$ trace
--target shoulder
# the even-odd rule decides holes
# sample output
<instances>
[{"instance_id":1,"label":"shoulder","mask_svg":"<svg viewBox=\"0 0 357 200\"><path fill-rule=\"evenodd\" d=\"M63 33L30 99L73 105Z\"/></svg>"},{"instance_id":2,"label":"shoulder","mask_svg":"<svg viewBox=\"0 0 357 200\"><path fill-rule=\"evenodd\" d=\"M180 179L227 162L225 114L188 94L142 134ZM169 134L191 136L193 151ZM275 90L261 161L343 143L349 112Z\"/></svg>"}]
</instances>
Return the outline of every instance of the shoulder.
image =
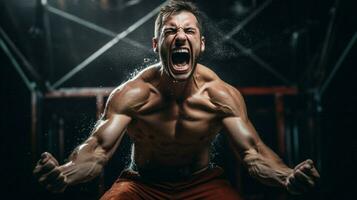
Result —
<instances>
[{"instance_id":1,"label":"shoulder","mask_svg":"<svg viewBox=\"0 0 357 200\"><path fill-rule=\"evenodd\" d=\"M107 109L114 112L119 113L129 113L144 104L145 104L151 93L156 92L149 80L156 74L154 68L148 67L140 72L140 73L131 79L122 84L113 90L109 96L107 103Z\"/></svg>"},{"instance_id":2,"label":"shoulder","mask_svg":"<svg viewBox=\"0 0 357 200\"><path fill-rule=\"evenodd\" d=\"M200 81L204 82L205 83L211 82L216 80L220 80L220 79L216 73L206 66L201 64L197 64L196 74L196 78Z\"/></svg>"},{"instance_id":3,"label":"shoulder","mask_svg":"<svg viewBox=\"0 0 357 200\"><path fill-rule=\"evenodd\" d=\"M245 115L246 109L244 99L242 95L239 91L239 90L227 83L220 79L216 79L213 81L209 82L206 86L206 90L211 101L214 104L223 112L228 116L240 116Z\"/></svg>"},{"instance_id":4,"label":"shoulder","mask_svg":"<svg viewBox=\"0 0 357 200\"><path fill-rule=\"evenodd\" d=\"M231 85L220 79L218 75L210 69L204 65L198 64L197 69L198 74L197 77L198 81L203 83L203 87L204 89L208 94L210 98L218 103L222 103L232 105L230 104L235 104L239 103L244 100L241 94L236 88Z\"/></svg>"},{"instance_id":5,"label":"shoulder","mask_svg":"<svg viewBox=\"0 0 357 200\"><path fill-rule=\"evenodd\" d=\"M220 79L218 75L210 69L204 65L198 64L197 68L198 74L198 79L204 83L204 87L210 96L210 97L220 101L222 101L230 99L234 100L243 98L241 94L236 88L231 85Z\"/></svg>"}]
</instances>

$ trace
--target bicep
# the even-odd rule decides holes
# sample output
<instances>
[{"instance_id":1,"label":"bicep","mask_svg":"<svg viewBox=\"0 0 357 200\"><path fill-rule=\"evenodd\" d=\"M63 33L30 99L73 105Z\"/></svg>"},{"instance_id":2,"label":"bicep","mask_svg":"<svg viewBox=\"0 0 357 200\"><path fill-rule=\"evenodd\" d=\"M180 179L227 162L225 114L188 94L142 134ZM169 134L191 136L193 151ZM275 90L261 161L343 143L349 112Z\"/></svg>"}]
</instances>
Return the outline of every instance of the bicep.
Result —
<instances>
[{"instance_id":1,"label":"bicep","mask_svg":"<svg viewBox=\"0 0 357 200\"><path fill-rule=\"evenodd\" d=\"M113 91L109 97L104 111L103 116L96 124L89 139L93 139L96 141L97 149L103 151L107 157L111 157L121 140L125 132L127 127L131 121L131 117L129 115L129 106L128 102L131 102L132 99L128 98L127 91L122 88L124 87L119 87Z\"/></svg>"},{"instance_id":2,"label":"bicep","mask_svg":"<svg viewBox=\"0 0 357 200\"><path fill-rule=\"evenodd\" d=\"M223 124L227 134L230 139L230 141L235 151L241 155L246 151L247 151L253 148L255 149L261 141L255 129L249 120L239 117L227 117L223 119Z\"/></svg>"},{"instance_id":3,"label":"bicep","mask_svg":"<svg viewBox=\"0 0 357 200\"><path fill-rule=\"evenodd\" d=\"M270 153L268 148L263 142L260 138L256 130L251 122L248 117L247 111L244 99L240 92L234 88L230 87L226 92L216 93L220 94L224 93L226 95L217 95L214 97L219 97L221 98L216 98L220 105L224 105L220 107L229 108L226 109L222 118L222 123L224 128L230 139L230 142L235 152L240 156L248 152L256 152L262 154L266 152Z\"/></svg>"},{"instance_id":4,"label":"bicep","mask_svg":"<svg viewBox=\"0 0 357 200\"><path fill-rule=\"evenodd\" d=\"M124 114L107 114L104 118L99 121L98 122L93 131L89 139L91 138L96 140L97 146L97 148L99 148L103 150L105 154L110 157L114 152L121 140L125 132L127 127L131 120L131 117L128 116Z\"/></svg>"},{"instance_id":5,"label":"bicep","mask_svg":"<svg viewBox=\"0 0 357 200\"><path fill-rule=\"evenodd\" d=\"M252 123L251 122L248 117L246 106L244 99L240 92L234 89L230 94L231 101L227 101L227 105L231 108L231 112L228 113L222 120L223 125L228 135L231 140L231 143L235 151L241 155L250 150L259 151L259 146L264 145Z\"/></svg>"}]
</instances>

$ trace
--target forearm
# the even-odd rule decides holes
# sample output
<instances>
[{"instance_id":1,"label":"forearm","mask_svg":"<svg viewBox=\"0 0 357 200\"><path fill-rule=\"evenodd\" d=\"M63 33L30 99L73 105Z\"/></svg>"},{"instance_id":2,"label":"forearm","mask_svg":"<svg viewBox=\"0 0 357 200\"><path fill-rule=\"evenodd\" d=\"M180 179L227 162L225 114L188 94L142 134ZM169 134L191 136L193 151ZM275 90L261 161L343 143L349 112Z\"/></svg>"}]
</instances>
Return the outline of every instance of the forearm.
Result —
<instances>
[{"instance_id":1,"label":"forearm","mask_svg":"<svg viewBox=\"0 0 357 200\"><path fill-rule=\"evenodd\" d=\"M66 182L70 185L74 185L80 183L86 182L96 177L100 174L104 167L108 159L106 154L104 150L99 146L95 138L90 138L83 144L78 147L71 155L68 162L61 166L62 172L66 178Z\"/></svg>"},{"instance_id":2,"label":"forearm","mask_svg":"<svg viewBox=\"0 0 357 200\"><path fill-rule=\"evenodd\" d=\"M230 94L232 98L223 98L222 103L229 110L224 112L227 115L221 120L230 138L231 144L236 155L243 162L251 176L257 179L264 184L272 186L280 186L292 193L301 193L305 191L310 187L314 186L315 182L319 179L319 174L313 165L311 160L304 161L292 169L285 165L281 159L269 148L263 143L255 129L248 118L243 98L238 91L234 92L230 91L234 94Z\"/></svg>"},{"instance_id":3,"label":"forearm","mask_svg":"<svg viewBox=\"0 0 357 200\"><path fill-rule=\"evenodd\" d=\"M252 148L246 151L243 158L244 163L248 170L249 174L264 184L272 186L276 186L285 187L287 178L292 172L293 170L286 166L279 158L274 155L267 155L269 156L264 155L257 150Z\"/></svg>"}]
</instances>

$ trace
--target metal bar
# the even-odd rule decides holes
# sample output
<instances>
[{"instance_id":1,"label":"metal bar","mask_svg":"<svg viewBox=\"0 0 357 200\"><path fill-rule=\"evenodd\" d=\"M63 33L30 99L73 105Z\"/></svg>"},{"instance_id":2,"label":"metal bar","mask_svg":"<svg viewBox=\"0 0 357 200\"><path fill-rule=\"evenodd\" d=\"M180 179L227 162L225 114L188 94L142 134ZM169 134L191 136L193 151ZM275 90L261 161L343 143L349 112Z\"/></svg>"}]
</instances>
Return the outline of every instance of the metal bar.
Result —
<instances>
[{"instance_id":1,"label":"metal bar","mask_svg":"<svg viewBox=\"0 0 357 200\"><path fill-rule=\"evenodd\" d=\"M47 93L45 95L46 98L63 98L82 97L95 97L99 95L106 96L108 96L110 93L114 88L108 87L106 88L65 88L57 90L54 90Z\"/></svg>"},{"instance_id":2,"label":"metal bar","mask_svg":"<svg viewBox=\"0 0 357 200\"><path fill-rule=\"evenodd\" d=\"M116 88L113 87L106 87L102 88L63 88L58 90L54 90L49 92L45 94L45 98L62 98L85 97L95 97L99 96L106 97ZM298 89L293 87L235 87L244 95L273 95L278 93L284 95L297 95L298 93Z\"/></svg>"},{"instance_id":3,"label":"metal bar","mask_svg":"<svg viewBox=\"0 0 357 200\"><path fill-rule=\"evenodd\" d=\"M31 94L31 116L32 114L31 121L31 152L32 162L35 163L36 163L37 157L37 144L38 146L37 139L37 112L38 114L37 105L38 107L37 95L35 91L32 91Z\"/></svg>"},{"instance_id":4,"label":"metal bar","mask_svg":"<svg viewBox=\"0 0 357 200\"><path fill-rule=\"evenodd\" d=\"M43 26L45 34L46 44L48 58L47 59L49 69L48 72L48 79L51 80L53 79L54 69L53 54L53 50L52 39L50 21L49 16L46 8L49 6L47 0L45 1L41 1L41 7L42 5L41 12L43 12L42 18L43 16Z\"/></svg>"},{"instance_id":5,"label":"metal bar","mask_svg":"<svg viewBox=\"0 0 357 200\"><path fill-rule=\"evenodd\" d=\"M319 60L319 61L317 64L317 72L321 71L324 66L326 69L326 64L328 59L328 55L330 51L333 37L335 30L336 19L336 15L339 4L339 0L335 0L334 5L331 7L330 12L331 17L327 28L327 32L324 39Z\"/></svg>"},{"instance_id":6,"label":"metal bar","mask_svg":"<svg viewBox=\"0 0 357 200\"><path fill-rule=\"evenodd\" d=\"M25 57L18 49L15 45L7 35L4 30L0 27L0 34L3 38L4 39L2 43L7 45L2 45L3 48L5 52L8 56L11 55L10 59L14 66L17 67L22 71L18 73L22 73L25 75L24 71L23 71L13 55L9 49L10 48L17 57L21 62L22 66L28 71L30 75L34 80L36 84L33 83L34 88L36 86L45 91L48 89L42 79L38 72L35 69ZM16 61L16 66L15 66L14 61ZM9 48L7 48L8 45ZM28 77L27 80L29 80Z\"/></svg>"},{"instance_id":7,"label":"metal bar","mask_svg":"<svg viewBox=\"0 0 357 200\"><path fill-rule=\"evenodd\" d=\"M232 36L236 34L247 24L253 19L262 11L269 5L272 3L272 0L267 0L259 7L255 10L247 17L234 28L233 30L226 34L225 38L224 36L224 41L231 39Z\"/></svg>"},{"instance_id":8,"label":"metal bar","mask_svg":"<svg viewBox=\"0 0 357 200\"><path fill-rule=\"evenodd\" d=\"M97 114L96 112L97 119L100 119L101 117L101 115L104 109L104 96L102 94L98 94L96 97L96 102Z\"/></svg>"},{"instance_id":9,"label":"metal bar","mask_svg":"<svg viewBox=\"0 0 357 200\"><path fill-rule=\"evenodd\" d=\"M237 87L237 88L242 94L247 95L270 95L278 93L280 94L289 95L297 95L298 93L298 89L294 87Z\"/></svg>"},{"instance_id":10,"label":"metal bar","mask_svg":"<svg viewBox=\"0 0 357 200\"><path fill-rule=\"evenodd\" d=\"M0 45L1 47L5 53L9 58L11 62L15 68L15 69L18 73L28 89L31 91L34 91L35 85L35 84L30 81L25 74L16 60L10 51L7 47L3 40L0 37ZM1 27L0 29L1 31Z\"/></svg>"},{"instance_id":11,"label":"metal bar","mask_svg":"<svg viewBox=\"0 0 357 200\"><path fill-rule=\"evenodd\" d=\"M299 137L299 131L297 119L294 119L294 121L292 133L292 142L293 156L295 161L299 159L300 152L299 147L300 140Z\"/></svg>"},{"instance_id":12,"label":"metal bar","mask_svg":"<svg viewBox=\"0 0 357 200\"><path fill-rule=\"evenodd\" d=\"M71 21L81 25L90 29L106 35L111 37L115 37L119 34L112 31L99 26L91 22L85 20L73 15L58 9L51 6L47 6L47 10L52 13ZM138 42L130 39L131 38L123 38L123 41L136 47L147 51L150 51L150 49Z\"/></svg>"},{"instance_id":13,"label":"metal bar","mask_svg":"<svg viewBox=\"0 0 357 200\"><path fill-rule=\"evenodd\" d=\"M284 143L285 145L285 156L286 160L285 161L289 166L293 165L293 161L294 157L292 155L293 150L292 149L292 125L293 127L291 120L292 122L292 120L288 118L286 121L285 126L286 127L284 133L285 139Z\"/></svg>"},{"instance_id":14,"label":"metal bar","mask_svg":"<svg viewBox=\"0 0 357 200\"><path fill-rule=\"evenodd\" d=\"M59 117L58 124L59 129L58 132L58 136L59 152L59 158L60 160L64 160L64 153L65 149L64 151L65 144L64 139L65 136L64 131L65 133L64 128L64 119L61 117Z\"/></svg>"},{"instance_id":15,"label":"metal bar","mask_svg":"<svg viewBox=\"0 0 357 200\"><path fill-rule=\"evenodd\" d=\"M352 38L349 42L346 48L345 48L343 52L339 58L332 71L327 79L323 84L319 92L320 97L322 96L328 86L342 64L349 52L355 43L357 39L357 33L356 31Z\"/></svg>"},{"instance_id":16,"label":"metal bar","mask_svg":"<svg viewBox=\"0 0 357 200\"><path fill-rule=\"evenodd\" d=\"M98 50L91 55L81 63L64 76L59 80L52 85L52 89L54 89L58 87L88 65L89 64L113 46L118 42L135 30L155 15L161 8L161 7L167 3L167 1L165 1L165 2L147 14L132 25L129 27L124 31L119 34L114 38Z\"/></svg>"},{"instance_id":17,"label":"metal bar","mask_svg":"<svg viewBox=\"0 0 357 200\"><path fill-rule=\"evenodd\" d=\"M283 95L281 94L276 94L275 97L275 107L276 111L277 129L277 137L278 147L278 151L282 157L285 157L286 153L285 141L285 125L284 110L284 106Z\"/></svg>"}]
</instances>

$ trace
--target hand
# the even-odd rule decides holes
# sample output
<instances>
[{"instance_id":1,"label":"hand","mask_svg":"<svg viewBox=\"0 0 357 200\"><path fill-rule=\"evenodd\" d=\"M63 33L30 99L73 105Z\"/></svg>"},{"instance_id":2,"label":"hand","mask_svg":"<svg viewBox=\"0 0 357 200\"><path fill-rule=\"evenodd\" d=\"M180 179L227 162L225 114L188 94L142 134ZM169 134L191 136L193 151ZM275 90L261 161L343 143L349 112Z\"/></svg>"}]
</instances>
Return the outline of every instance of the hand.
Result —
<instances>
[{"instance_id":1,"label":"hand","mask_svg":"<svg viewBox=\"0 0 357 200\"><path fill-rule=\"evenodd\" d=\"M320 176L318 172L314 166L312 160L308 159L301 163L296 166L291 174L287 177L285 185L288 191L293 194L301 194L308 191L310 189L315 185Z\"/></svg>"},{"instance_id":2,"label":"hand","mask_svg":"<svg viewBox=\"0 0 357 200\"><path fill-rule=\"evenodd\" d=\"M41 159L38 161L36 166L33 171L33 173L38 180L41 185L42 185L52 192L57 193L63 192L69 184L66 182L66 178L63 174L61 168L56 160L50 153L46 152L41 155Z\"/></svg>"}]
</instances>

